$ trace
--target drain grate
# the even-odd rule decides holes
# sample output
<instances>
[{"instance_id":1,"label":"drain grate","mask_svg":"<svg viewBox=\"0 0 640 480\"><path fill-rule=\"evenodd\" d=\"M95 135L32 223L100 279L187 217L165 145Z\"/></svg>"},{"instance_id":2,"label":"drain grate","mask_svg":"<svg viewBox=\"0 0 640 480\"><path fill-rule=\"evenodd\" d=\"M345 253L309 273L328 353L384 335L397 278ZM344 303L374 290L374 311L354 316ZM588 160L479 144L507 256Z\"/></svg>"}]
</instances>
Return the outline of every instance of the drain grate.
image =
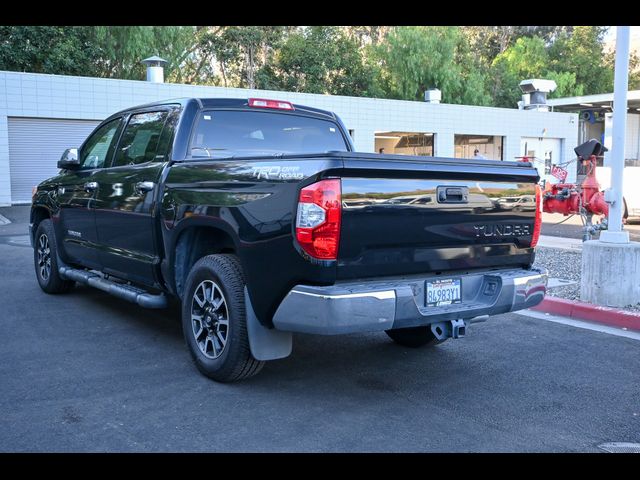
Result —
<instances>
[{"instance_id":1,"label":"drain grate","mask_svg":"<svg viewBox=\"0 0 640 480\"><path fill-rule=\"evenodd\" d=\"M606 452L611 453L640 453L640 443L618 442L611 442L598 445L598 447Z\"/></svg>"}]
</instances>

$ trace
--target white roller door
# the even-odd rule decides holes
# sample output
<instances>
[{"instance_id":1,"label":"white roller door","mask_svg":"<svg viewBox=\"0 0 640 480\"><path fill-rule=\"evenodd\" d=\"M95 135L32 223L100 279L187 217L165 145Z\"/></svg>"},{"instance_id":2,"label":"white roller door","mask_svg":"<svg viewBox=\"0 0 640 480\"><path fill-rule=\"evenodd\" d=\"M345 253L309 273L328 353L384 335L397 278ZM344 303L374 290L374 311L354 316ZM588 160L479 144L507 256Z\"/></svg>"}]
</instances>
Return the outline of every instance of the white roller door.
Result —
<instances>
[{"instance_id":1,"label":"white roller door","mask_svg":"<svg viewBox=\"0 0 640 480\"><path fill-rule=\"evenodd\" d=\"M33 186L48 178L57 174L57 162L66 148L78 148L99 122L90 120L75 120L8 117L9 158L10 162L11 188L11 203L29 203L31 199L31 191Z\"/></svg>"}]
</instances>

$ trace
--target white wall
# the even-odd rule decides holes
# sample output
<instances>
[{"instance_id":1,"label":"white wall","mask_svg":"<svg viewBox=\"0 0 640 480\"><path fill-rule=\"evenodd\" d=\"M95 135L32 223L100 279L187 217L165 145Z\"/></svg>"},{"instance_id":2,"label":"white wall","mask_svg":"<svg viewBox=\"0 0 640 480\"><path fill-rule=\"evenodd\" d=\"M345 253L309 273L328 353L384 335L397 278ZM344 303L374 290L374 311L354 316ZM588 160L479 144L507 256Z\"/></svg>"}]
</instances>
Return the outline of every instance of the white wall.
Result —
<instances>
[{"instance_id":1,"label":"white wall","mask_svg":"<svg viewBox=\"0 0 640 480\"><path fill-rule=\"evenodd\" d=\"M625 145L625 159L639 159L640 121L640 115L634 114L628 114L627 119Z\"/></svg>"},{"instance_id":2,"label":"white wall","mask_svg":"<svg viewBox=\"0 0 640 480\"><path fill-rule=\"evenodd\" d=\"M640 159L640 115L636 114L627 114L627 118L624 159ZM605 152L604 165L609 167L610 153L612 145L613 117L611 113L605 115L605 130L604 134L605 138L604 146L610 150Z\"/></svg>"},{"instance_id":3,"label":"white wall","mask_svg":"<svg viewBox=\"0 0 640 480\"><path fill-rule=\"evenodd\" d=\"M10 180L7 123L7 116L102 120L114 112L139 104L178 97L245 97L254 96L281 99L333 111L341 117L347 128L355 130L355 146L357 150L373 152L375 146L374 131L407 131L436 133L436 156L454 157L454 134L473 134L505 136L503 158L510 161L520 154L520 138L544 136L565 139L561 161L572 158L572 150L577 140L578 119L576 114L545 112L445 104L428 104L423 102L349 97L173 84L157 84L140 81L104 79L0 71L0 204L10 204ZM572 171L569 181L576 176Z\"/></svg>"}]
</instances>

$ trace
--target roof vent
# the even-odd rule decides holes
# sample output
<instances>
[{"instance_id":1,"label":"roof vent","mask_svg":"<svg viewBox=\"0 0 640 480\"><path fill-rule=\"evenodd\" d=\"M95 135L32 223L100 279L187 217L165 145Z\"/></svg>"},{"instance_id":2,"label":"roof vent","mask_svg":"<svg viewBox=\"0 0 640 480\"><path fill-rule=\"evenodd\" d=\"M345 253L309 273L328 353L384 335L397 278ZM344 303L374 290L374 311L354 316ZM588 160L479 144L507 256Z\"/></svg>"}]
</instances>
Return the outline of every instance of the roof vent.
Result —
<instances>
[{"instance_id":1,"label":"roof vent","mask_svg":"<svg viewBox=\"0 0 640 480\"><path fill-rule=\"evenodd\" d=\"M157 56L153 56L142 60L142 63L146 65L146 81L154 83L164 83L164 65L169 62Z\"/></svg>"},{"instance_id":2,"label":"roof vent","mask_svg":"<svg viewBox=\"0 0 640 480\"><path fill-rule=\"evenodd\" d=\"M440 103L442 98L442 94L441 90L437 89L428 89L430 90L426 90L424 94L424 98L426 103L438 104Z\"/></svg>"},{"instance_id":3,"label":"roof vent","mask_svg":"<svg viewBox=\"0 0 640 480\"><path fill-rule=\"evenodd\" d=\"M522 103L518 102L518 107L526 110L549 111L549 107L547 104L547 97L548 93L553 92L557 87L556 82L552 80L538 79L529 79L521 81L519 85L522 92Z\"/></svg>"}]
</instances>

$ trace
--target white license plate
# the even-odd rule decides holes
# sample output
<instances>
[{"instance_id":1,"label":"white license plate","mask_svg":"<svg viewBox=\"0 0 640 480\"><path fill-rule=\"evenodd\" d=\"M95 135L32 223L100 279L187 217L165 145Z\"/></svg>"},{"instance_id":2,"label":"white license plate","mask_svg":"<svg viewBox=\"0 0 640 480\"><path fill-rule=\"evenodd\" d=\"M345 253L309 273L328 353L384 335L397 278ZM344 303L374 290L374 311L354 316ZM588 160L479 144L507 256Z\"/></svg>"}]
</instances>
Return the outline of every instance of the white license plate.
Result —
<instances>
[{"instance_id":1,"label":"white license plate","mask_svg":"<svg viewBox=\"0 0 640 480\"><path fill-rule=\"evenodd\" d=\"M426 306L437 306L461 303L461 279L446 279L430 281L426 281L426 286L425 290L426 294Z\"/></svg>"}]
</instances>

